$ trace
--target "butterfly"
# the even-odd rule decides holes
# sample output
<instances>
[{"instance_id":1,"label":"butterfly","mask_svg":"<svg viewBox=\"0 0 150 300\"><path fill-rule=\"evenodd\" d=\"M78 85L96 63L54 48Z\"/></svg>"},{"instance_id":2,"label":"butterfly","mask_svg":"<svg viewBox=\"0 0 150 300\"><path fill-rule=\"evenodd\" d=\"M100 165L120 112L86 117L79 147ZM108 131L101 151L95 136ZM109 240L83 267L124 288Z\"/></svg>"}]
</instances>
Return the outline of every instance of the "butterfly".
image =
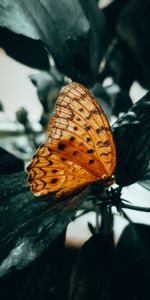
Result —
<instances>
[{"instance_id":1,"label":"butterfly","mask_svg":"<svg viewBox=\"0 0 150 300\"><path fill-rule=\"evenodd\" d=\"M62 89L56 102L55 111L48 124L48 136L45 142L41 145L36 153L33 157L32 161L27 168L28 176L28 180L31 187L31 191L36 195L43 195L51 192L55 193L56 199L60 199L64 196L70 195L77 191L82 189L93 182L109 182L113 175L116 163L116 152L112 134L109 123L105 114L95 98L83 85L75 82L71 82Z\"/></svg>"}]
</instances>

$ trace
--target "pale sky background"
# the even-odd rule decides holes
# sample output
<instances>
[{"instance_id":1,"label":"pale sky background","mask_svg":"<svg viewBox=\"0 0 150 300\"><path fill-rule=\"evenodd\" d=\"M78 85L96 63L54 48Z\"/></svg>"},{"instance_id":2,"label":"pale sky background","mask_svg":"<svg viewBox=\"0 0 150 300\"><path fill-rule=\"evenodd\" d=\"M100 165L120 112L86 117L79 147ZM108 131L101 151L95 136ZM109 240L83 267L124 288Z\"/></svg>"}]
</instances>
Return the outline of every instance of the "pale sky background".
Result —
<instances>
[{"instance_id":1,"label":"pale sky background","mask_svg":"<svg viewBox=\"0 0 150 300\"><path fill-rule=\"evenodd\" d=\"M0 50L0 101L2 101L4 105L5 110L8 114L11 119L14 119L16 111L22 106L26 107L30 114L29 117L33 120L38 121L42 112L42 108L40 103L37 97L36 89L29 79L29 75L38 72L36 69L33 69L22 64L7 56L3 50Z\"/></svg>"}]
</instances>

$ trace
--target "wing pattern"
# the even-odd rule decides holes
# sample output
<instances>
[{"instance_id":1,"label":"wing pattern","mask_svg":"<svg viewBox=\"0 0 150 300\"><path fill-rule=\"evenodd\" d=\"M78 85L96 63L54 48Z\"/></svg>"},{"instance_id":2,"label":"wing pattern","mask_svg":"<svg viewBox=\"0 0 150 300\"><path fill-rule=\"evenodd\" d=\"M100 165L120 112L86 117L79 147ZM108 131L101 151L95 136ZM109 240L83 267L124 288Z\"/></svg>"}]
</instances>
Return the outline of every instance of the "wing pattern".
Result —
<instances>
[{"instance_id":1,"label":"wing pattern","mask_svg":"<svg viewBox=\"0 0 150 300\"><path fill-rule=\"evenodd\" d=\"M103 111L92 94L84 87L78 83L73 82L62 89L56 103L55 113L50 120L48 126L48 137L46 141L39 149L33 158L32 163L28 166L29 180L33 193L38 195L45 194L49 192L57 192L56 196L71 192L92 182L98 180L102 180L111 177L114 171L116 160L116 156L115 147L109 123Z\"/></svg>"}]
</instances>

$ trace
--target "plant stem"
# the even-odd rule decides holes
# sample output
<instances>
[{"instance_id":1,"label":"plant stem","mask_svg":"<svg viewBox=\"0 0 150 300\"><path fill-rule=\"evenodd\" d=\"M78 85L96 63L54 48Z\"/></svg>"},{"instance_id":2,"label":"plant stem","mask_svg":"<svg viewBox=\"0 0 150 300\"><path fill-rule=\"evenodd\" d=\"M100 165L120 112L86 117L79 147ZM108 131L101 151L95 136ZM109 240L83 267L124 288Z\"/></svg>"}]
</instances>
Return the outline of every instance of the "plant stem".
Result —
<instances>
[{"instance_id":1,"label":"plant stem","mask_svg":"<svg viewBox=\"0 0 150 300\"><path fill-rule=\"evenodd\" d=\"M146 207L138 206L130 205L122 202L121 204L121 208L131 209L134 210L146 212L150 212L150 207Z\"/></svg>"},{"instance_id":2,"label":"plant stem","mask_svg":"<svg viewBox=\"0 0 150 300\"><path fill-rule=\"evenodd\" d=\"M113 242L113 215L111 209L111 207L103 206L101 208L101 215L102 219L101 226L101 231L109 241L111 241L112 244Z\"/></svg>"},{"instance_id":3,"label":"plant stem","mask_svg":"<svg viewBox=\"0 0 150 300\"><path fill-rule=\"evenodd\" d=\"M96 233L100 232L99 231L99 208L96 204L95 208L96 218Z\"/></svg>"},{"instance_id":4,"label":"plant stem","mask_svg":"<svg viewBox=\"0 0 150 300\"><path fill-rule=\"evenodd\" d=\"M128 215L122 210L124 209L121 209L121 213L126 220L130 223L133 221L128 217Z\"/></svg>"}]
</instances>

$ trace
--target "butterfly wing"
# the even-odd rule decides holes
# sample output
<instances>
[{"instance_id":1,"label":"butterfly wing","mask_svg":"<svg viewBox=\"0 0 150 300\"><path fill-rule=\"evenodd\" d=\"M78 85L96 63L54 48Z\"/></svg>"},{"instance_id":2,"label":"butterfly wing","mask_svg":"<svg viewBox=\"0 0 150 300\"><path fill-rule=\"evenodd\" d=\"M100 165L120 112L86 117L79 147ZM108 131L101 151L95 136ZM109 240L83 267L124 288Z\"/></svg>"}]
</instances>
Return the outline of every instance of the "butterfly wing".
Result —
<instances>
[{"instance_id":1,"label":"butterfly wing","mask_svg":"<svg viewBox=\"0 0 150 300\"><path fill-rule=\"evenodd\" d=\"M92 94L84 87L81 84L72 82L63 89L60 94L57 101L54 117L50 120L48 128L49 146L57 152L59 152L59 155L66 153L67 157L83 167L96 177L101 178L112 175L115 167L116 157L115 147L109 123L103 111Z\"/></svg>"},{"instance_id":2,"label":"butterfly wing","mask_svg":"<svg viewBox=\"0 0 150 300\"><path fill-rule=\"evenodd\" d=\"M47 142L40 147L38 151L33 158L32 162L27 168L29 175L28 180L31 185L33 193L38 196L39 195L47 194L49 192L57 192L57 198L61 198L64 194L69 196L70 192L72 193L77 189L83 188L85 186L89 183L96 180L96 177L92 175L78 165L71 161L66 159L64 156L60 157L51 151L48 146L49 142Z\"/></svg>"},{"instance_id":3,"label":"butterfly wing","mask_svg":"<svg viewBox=\"0 0 150 300\"><path fill-rule=\"evenodd\" d=\"M116 160L116 156L115 147L110 127L107 119L104 113L94 97L85 87L78 83L73 82L63 88L57 100L55 112L48 125L48 138L44 145L40 147L39 151L37 152L28 168L29 176L29 181L32 187L33 193L41 195L52 191L62 193L72 192L74 190L96 180L101 179L110 178L114 171ZM45 157L43 161L42 153L44 153Z\"/></svg>"}]
</instances>

